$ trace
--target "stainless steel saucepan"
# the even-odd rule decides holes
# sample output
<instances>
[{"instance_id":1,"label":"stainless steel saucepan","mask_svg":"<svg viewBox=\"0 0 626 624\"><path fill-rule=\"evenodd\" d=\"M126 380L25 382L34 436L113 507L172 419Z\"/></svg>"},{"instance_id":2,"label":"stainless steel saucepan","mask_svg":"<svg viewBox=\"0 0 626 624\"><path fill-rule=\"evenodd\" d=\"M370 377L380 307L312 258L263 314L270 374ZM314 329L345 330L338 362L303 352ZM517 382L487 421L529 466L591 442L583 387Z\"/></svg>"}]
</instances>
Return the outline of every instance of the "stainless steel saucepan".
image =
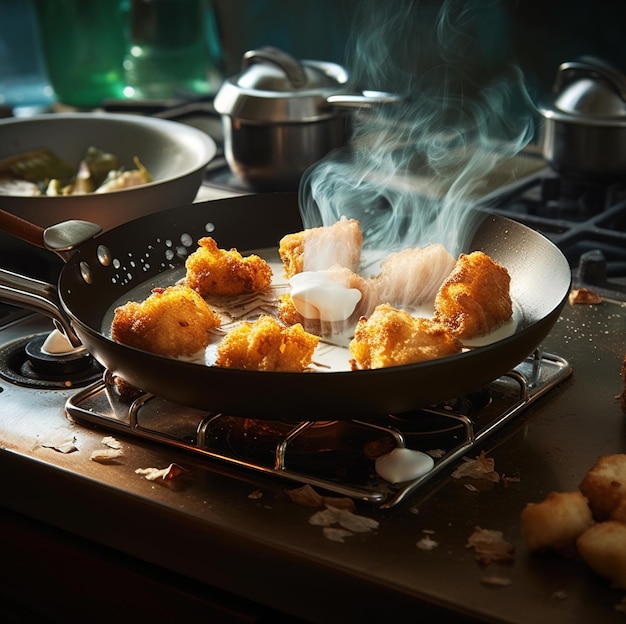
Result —
<instances>
[{"instance_id":1,"label":"stainless steel saucepan","mask_svg":"<svg viewBox=\"0 0 626 624\"><path fill-rule=\"evenodd\" d=\"M282 51L272 47L264 47L244 53L241 73L226 80L215 97L214 108L222 117L224 136L224 150L227 163L235 176L255 190L296 190L301 176L306 169L334 149L345 145L351 134L351 118L355 108L365 108L402 102L400 95L375 91L351 93L347 90L348 74L344 68L334 63L309 60L299 61Z\"/></svg>"}]
</instances>

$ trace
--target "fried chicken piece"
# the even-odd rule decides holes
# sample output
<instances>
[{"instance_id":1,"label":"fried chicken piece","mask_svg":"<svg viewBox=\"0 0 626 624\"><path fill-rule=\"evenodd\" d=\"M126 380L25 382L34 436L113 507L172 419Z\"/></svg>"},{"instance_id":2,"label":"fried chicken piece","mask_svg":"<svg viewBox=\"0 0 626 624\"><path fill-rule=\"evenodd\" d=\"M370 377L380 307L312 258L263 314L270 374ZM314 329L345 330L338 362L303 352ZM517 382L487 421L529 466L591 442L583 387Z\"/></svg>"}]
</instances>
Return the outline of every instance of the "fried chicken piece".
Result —
<instances>
[{"instance_id":1,"label":"fried chicken piece","mask_svg":"<svg viewBox=\"0 0 626 624\"><path fill-rule=\"evenodd\" d=\"M358 321L353 338L348 346L352 357L351 364L352 370L381 368L430 360L459 353L463 350L461 343L443 327L437 325L428 319L412 317L408 312L396 309L387 304L379 304L369 318L363 317Z\"/></svg>"},{"instance_id":2,"label":"fried chicken piece","mask_svg":"<svg viewBox=\"0 0 626 624\"><path fill-rule=\"evenodd\" d=\"M272 277L272 270L265 260L254 254L244 257L234 248L227 250L219 249L214 239L210 237L205 237L198 240L199 248L186 259L186 284L203 296L211 295L230 296L261 291L270 285Z\"/></svg>"},{"instance_id":3,"label":"fried chicken piece","mask_svg":"<svg viewBox=\"0 0 626 624\"><path fill-rule=\"evenodd\" d=\"M305 325L305 319L297 310L294 304L290 293L282 293L277 298L276 316L284 325L288 326L298 324ZM319 323L316 324L319 330ZM314 331L313 333L318 333Z\"/></svg>"},{"instance_id":4,"label":"fried chicken piece","mask_svg":"<svg viewBox=\"0 0 626 624\"><path fill-rule=\"evenodd\" d=\"M607 521L596 524L588 529L578 538L576 543L577 549L583 559L595 573L610 581L613 588L626 589L626 524L615 521Z\"/></svg>"},{"instance_id":5,"label":"fried chicken piece","mask_svg":"<svg viewBox=\"0 0 626 624\"><path fill-rule=\"evenodd\" d=\"M512 302L510 294L510 275L506 269L494 261L485 252L478 251L460 255L452 272L442 285L435 298L435 311L434 320L444 326L459 339L467 339L484 335L512 317Z\"/></svg>"},{"instance_id":6,"label":"fried chicken piece","mask_svg":"<svg viewBox=\"0 0 626 624\"><path fill-rule=\"evenodd\" d=\"M594 522L587 498L579 491L571 492L550 492L544 500L538 503L528 503L522 511L521 516L521 534L531 550L538 551L547 549L564 550L573 548L578 537L584 533Z\"/></svg>"},{"instance_id":7,"label":"fried chicken piece","mask_svg":"<svg viewBox=\"0 0 626 624\"><path fill-rule=\"evenodd\" d=\"M579 487L582 493L588 498L590 507L596 520L601 521L608 519L612 519L626 522L626 454L616 454L600 456L595 464L586 474Z\"/></svg>"},{"instance_id":8,"label":"fried chicken piece","mask_svg":"<svg viewBox=\"0 0 626 624\"><path fill-rule=\"evenodd\" d=\"M455 266L455 259L442 244L432 244L421 248L410 248L391 254L381 264L381 271L376 277L372 278L372 285L378 292L378 299L380 303L387 303L396 307L406 307L432 304L439 289L444 281L449 275Z\"/></svg>"},{"instance_id":9,"label":"fried chicken piece","mask_svg":"<svg viewBox=\"0 0 626 624\"><path fill-rule=\"evenodd\" d=\"M343 217L333 225L306 229L300 232L285 235L279 242L279 254L284 266L285 277L290 278L303 271L315 271L327 269L337 264L355 272L360 262L362 243L362 236L359 221Z\"/></svg>"},{"instance_id":10,"label":"fried chicken piece","mask_svg":"<svg viewBox=\"0 0 626 624\"><path fill-rule=\"evenodd\" d=\"M221 324L221 318L196 291L185 285L176 285L171 287L154 289L151 295L142 302L129 302L115 309L111 330L112 340L143 350L172 357L191 356L206 348L210 339L210 331Z\"/></svg>"},{"instance_id":11,"label":"fried chicken piece","mask_svg":"<svg viewBox=\"0 0 626 624\"><path fill-rule=\"evenodd\" d=\"M243 323L229 332L218 346L216 364L220 367L260 371L301 372L310 365L314 351L319 341L318 337L308 333L298 324L285 328L274 318L264 314L256 321Z\"/></svg>"}]
</instances>

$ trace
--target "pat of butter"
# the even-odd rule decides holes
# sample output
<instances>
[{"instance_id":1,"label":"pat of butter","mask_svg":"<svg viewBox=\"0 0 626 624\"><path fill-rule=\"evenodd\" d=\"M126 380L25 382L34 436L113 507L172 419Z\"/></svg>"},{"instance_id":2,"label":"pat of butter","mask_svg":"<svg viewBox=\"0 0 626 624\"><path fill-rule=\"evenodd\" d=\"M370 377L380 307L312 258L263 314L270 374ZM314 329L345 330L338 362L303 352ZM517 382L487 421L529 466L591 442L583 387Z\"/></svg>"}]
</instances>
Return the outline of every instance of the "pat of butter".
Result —
<instances>
[{"instance_id":1,"label":"pat of butter","mask_svg":"<svg viewBox=\"0 0 626 624\"><path fill-rule=\"evenodd\" d=\"M396 448L389 453L377 458L375 464L375 470L382 478L391 483L398 483L413 480L426 474L435 467L433 458L425 453L405 448Z\"/></svg>"},{"instance_id":2,"label":"pat of butter","mask_svg":"<svg viewBox=\"0 0 626 624\"><path fill-rule=\"evenodd\" d=\"M304 318L330 322L344 321L352 315L362 297L361 292L357 289L348 288L342 284L332 279L327 271L307 271L296 274L290 279L291 297L296 309Z\"/></svg>"},{"instance_id":3,"label":"pat of butter","mask_svg":"<svg viewBox=\"0 0 626 624\"><path fill-rule=\"evenodd\" d=\"M59 355L72 353L77 351L84 350L84 346L74 347L68 340L65 335L56 329L54 329L46 338L41 348L42 352L52 355Z\"/></svg>"}]
</instances>

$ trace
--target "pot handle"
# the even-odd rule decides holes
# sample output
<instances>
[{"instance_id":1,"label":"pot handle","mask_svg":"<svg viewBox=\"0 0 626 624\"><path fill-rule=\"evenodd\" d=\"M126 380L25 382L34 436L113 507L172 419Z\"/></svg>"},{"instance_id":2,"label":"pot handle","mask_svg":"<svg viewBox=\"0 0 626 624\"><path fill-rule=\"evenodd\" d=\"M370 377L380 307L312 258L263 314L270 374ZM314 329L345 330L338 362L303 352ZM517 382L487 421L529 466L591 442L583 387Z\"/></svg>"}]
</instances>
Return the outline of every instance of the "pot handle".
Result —
<instances>
[{"instance_id":1,"label":"pot handle","mask_svg":"<svg viewBox=\"0 0 626 624\"><path fill-rule=\"evenodd\" d=\"M51 284L5 270L0 268L0 300L21 307L41 313L51 318L58 330L64 334L73 347L81 347L82 343L75 333L67 316L63 313L57 287ZM65 260L75 247L92 238L102 231L101 227L87 221L66 221L47 228L43 228L4 210L0 209L0 230L34 246L54 251Z\"/></svg>"},{"instance_id":2,"label":"pot handle","mask_svg":"<svg viewBox=\"0 0 626 624\"><path fill-rule=\"evenodd\" d=\"M46 249L55 252L65 260L67 256L73 249L102 232L101 227L90 222L78 220L70 220L45 228L37 225L7 211L0 209L0 230L34 246Z\"/></svg>"},{"instance_id":3,"label":"pot handle","mask_svg":"<svg viewBox=\"0 0 626 624\"><path fill-rule=\"evenodd\" d=\"M622 100L626 101L626 77L618 70L611 65L595 57L585 56L577 61L567 62L560 65L559 69L553 90L558 93L568 81L576 74L590 74L603 79L611 83Z\"/></svg>"},{"instance_id":4,"label":"pot handle","mask_svg":"<svg viewBox=\"0 0 626 624\"><path fill-rule=\"evenodd\" d=\"M327 97L326 101L328 105L344 108L371 108L376 105L380 105L395 104L406 101L406 97L397 94L386 92L365 90L360 94L334 94Z\"/></svg>"},{"instance_id":5,"label":"pot handle","mask_svg":"<svg viewBox=\"0 0 626 624\"><path fill-rule=\"evenodd\" d=\"M290 55L272 46L265 46L258 49L248 51L243 55L242 62L242 71L251 65L261 62L268 62L277 66L283 70L294 88L299 88L303 86L307 83L307 78L306 73L302 65Z\"/></svg>"},{"instance_id":6,"label":"pot handle","mask_svg":"<svg viewBox=\"0 0 626 624\"><path fill-rule=\"evenodd\" d=\"M41 313L52 319L57 329L63 333L73 347L81 347L82 343L75 333L68 318L63 313L57 289L54 285L2 269L0 269L0 300L14 305Z\"/></svg>"}]
</instances>

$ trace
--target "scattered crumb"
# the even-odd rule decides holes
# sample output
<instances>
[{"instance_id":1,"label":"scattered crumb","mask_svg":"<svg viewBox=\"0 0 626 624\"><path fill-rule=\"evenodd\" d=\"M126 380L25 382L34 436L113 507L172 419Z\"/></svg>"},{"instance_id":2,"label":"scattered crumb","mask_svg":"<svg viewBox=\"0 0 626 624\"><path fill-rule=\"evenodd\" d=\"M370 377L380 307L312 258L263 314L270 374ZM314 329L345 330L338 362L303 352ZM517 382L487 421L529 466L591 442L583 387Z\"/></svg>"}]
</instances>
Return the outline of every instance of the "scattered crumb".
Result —
<instances>
[{"instance_id":1,"label":"scattered crumb","mask_svg":"<svg viewBox=\"0 0 626 624\"><path fill-rule=\"evenodd\" d=\"M356 505L352 499L348 497L330 497L321 495L311 486L307 484L304 486L285 491L288 498L295 503L303 506L320 508L326 506L351 511L355 511Z\"/></svg>"},{"instance_id":2,"label":"scattered crumb","mask_svg":"<svg viewBox=\"0 0 626 624\"><path fill-rule=\"evenodd\" d=\"M121 444L118 440L111 436L107 436L102 439L102 444L112 449L120 449L122 448Z\"/></svg>"},{"instance_id":3,"label":"scattered crumb","mask_svg":"<svg viewBox=\"0 0 626 624\"><path fill-rule=\"evenodd\" d=\"M468 477L474 479L482 479L496 483L500 482L500 475L494 470L496 461L492 458L487 458L484 451L481 451L480 455L474 459L463 458L465 463L461 464L452 474L453 478L459 479L464 477Z\"/></svg>"},{"instance_id":4,"label":"scattered crumb","mask_svg":"<svg viewBox=\"0 0 626 624\"><path fill-rule=\"evenodd\" d=\"M107 449L100 449L93 451L90 457L90 460L100 463L107 463L119 458L123 456L123 452L121 449L109 448Z\"/></svg>"},{"instance_id":5,"label":"scattered crumb","mask_svg":"<svg viewBox=\"0 0 626 624\"><path fill-rule=\"evenodd\" d=\"M324 535L334 541L344 541L343 538L353 535L355 533L365 533L379 528L379 522L373 519L355 514L351 511L327 506L326 509L317 512L309 518L309 523L316 526L320 526L324 527ZM341 529L333 529L334 524L340 525ZM335 539L339 536L342 539Z\"/></svg>"},{"instance_id":6,"label":"scattered crumb","mask_svg":"<svg viewBox=\"0 0 626 624\"><path fill-rule=\"evenodd\" d=\"M551 596L554 600L558 600L561 601L565 600L569 597L568 596L567 592L563 590L558 590L560 591L555 591Z\"/></svg>"},{"instance_id":7,"label":"scattered crumb","mask_svg":"<svg viewBox=\"0 0 626 624\"><path fill-rule=\"evenodd\" d=\"M487 565L492 562L497 561L512 561L514 549L513 545L503 539L502 532L493 530L484 529L477 527L474 532L468 539L467 548L474 548L477 560L483 565Z\"/></svg>"},{"instance_id":8,"label":"scattered crumb","mask_svg":"<svg viewBox=\"0 0 626 624\"><path fill-rule=\"evenodd\" d=\"M598 304L603 301L602 297L590 290L586 288L580 288L576 289L571 289L568 299L570 305L579 304Z\"/></svg>"},{"instance_id":9,"label":"scattered crumb","mask_svg":"<svg viewBox=\"0 0 626 624\"><path fill-rule=\"evenodd\" d=\"M172 462L168 467L163 469L153 468L139 468L135 470L136 474L140 474L150 481L155 481L159 480L164 481L168 481L176 478L188 472L187 470Z\"/></svg>"},{"instance_id":10,"label":"scattered crumb","mask_svg":"<svg viewBox=\"0 0 626 624\"><path fill-rule=\"evenodd\" d=\"M500 576L496 575L485 575L481 577L481 582L486 585L497 587L509 587L512 583L512 579L509 577Z\"/></svg>"},{"instance_id":11,"label":"scattered crumb","mask_svg":"<svg viewBox=\"0 0 626 624\"><path fill-rule=\"evenodd\" d=\"M252 492L248 495L248 497L249 499L258 500L262 498L263 497L263 493L261 491L257 490L256 490Z\"/></svg>"},{"instance_id":12,"label":"scattered crumb","mask_svg":"<svg viewBox=\"0 0 626 624\"><path fill-rule=\"evenodd\" d=\"M61 430L54 433L41 444L42 447L49 448L62 453L67 454L78 450L75 444L76 438L74 435L66 430Z\"/></svg>"},{"instance_id":13,"label":"scattered crumb","mask_svg":"<svg viewBox=\"0 0 626 624\"><path fill-rule=\"evenodd\" d=\"M425 535L417 541L416 545L418 549L423 550L433 550L439 546L439 543L431 538L430 535Z\"/></svg>"}]
</instances>

